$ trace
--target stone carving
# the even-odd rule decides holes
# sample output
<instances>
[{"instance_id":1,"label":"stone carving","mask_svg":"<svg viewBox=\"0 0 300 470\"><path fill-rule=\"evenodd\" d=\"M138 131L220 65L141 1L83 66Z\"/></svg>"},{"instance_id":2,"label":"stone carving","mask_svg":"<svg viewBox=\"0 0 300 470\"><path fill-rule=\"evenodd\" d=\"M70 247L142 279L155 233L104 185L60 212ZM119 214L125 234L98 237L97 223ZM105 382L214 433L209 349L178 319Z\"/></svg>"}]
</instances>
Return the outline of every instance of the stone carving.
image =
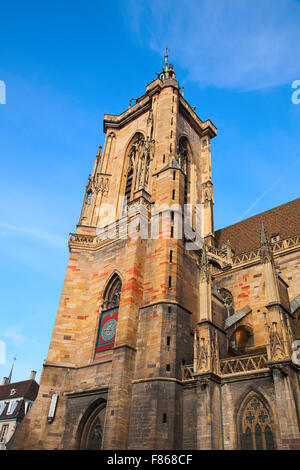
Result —
<instances>
[{"instance_id":1,"label":"stone carving","mask_svg":"<svg viewBox=\"0 0 300 470\"><path fill-rule=\"evenodd\" d=\"M204 245L201 253L200 262L200 282L207 282L209 281L210 273L210 268L208 259L205 245Z\"/></svg>"},{"instance_id":2,"label":"stone carving","mask_svg":"<svg viewBox=\"0 0 300 470\"><path fill-rule=\"evenodd\" d=\"M102 195L106 197L108 195L109 189L109 178L107 177L103 177L103 175L100 179L99 186L99 190Z\"/></svg>"},{"instance_id":3,"label":"stone carving","mask_svg":"<svg viewBox=\"0 0 300 470\"><path fill-rule=\"evenodd\" d=\"M144 139L140 134L137 139L133 144L130 151L129 156L130 161L129 164L129 172L133 172L136 167L135 187L134 185L135 190L143 189L147 189L149 182L150 169L150 165L154 155L154 147L155 141L151 139L149 135Z\"/></svg>"},{"instance_id":4,"label":"stone carving","mask_svg":"<svg viewBox=\"0 0 300 470\"><path fill-rule=\"evenodd\" d=\"M273 322L270 337L270 346L271 360L273 361L277 361L282 359L285 358L285 353L283 344L279 336L277 329L277 322Z\"/></svg>"},{"instance_id":5,"label":"stone carving","mask_svg":"<svg viewBox=\"0 0 300 470\"><path fill-rule=\"evenodd\" d=\"M260 254L261 262L264 264L272 261L273 259L273 253L268 241L265 230L264 226L262 223L261 229L261 233L260 250Z\"/></svg>"},{"instance_id":6,"label":"stone carving","mask_svg":"<svg viewBox=\"0 0 300 470\"><path fill-rule=\"evenodd\" d=\"M213 340L211 337L212 333L209 329L209 336L208 340L203 337L199 338L197 328L195 328L194 337L194 373L197 374L209 371L219 374L219 349L218 336L216 331Z\"/></svg>"},{"instance_id":7,"label":"stone carving","mask_svg":"<svg viewBox=\"0 0 300 470\"><path fill-rule=\"evenodd\" d=\"M198 336L197 329L195 329L194 338L194 372L196 373L200 373L208 370L208 356L207 345L205 342L205 338L201 338L200 341Z\"/></svg>"},{"instance_id":8,"label":"stone carving","mask_svg":"<svg viewBox=\"0 0 300 470\"><path fill-rule=\"evenodd\" d=\"M202 196L201 200L202 204L210 203L214 203L213 188L211 181L206 181L202 186Z\"/></svg>"}]
</instances>

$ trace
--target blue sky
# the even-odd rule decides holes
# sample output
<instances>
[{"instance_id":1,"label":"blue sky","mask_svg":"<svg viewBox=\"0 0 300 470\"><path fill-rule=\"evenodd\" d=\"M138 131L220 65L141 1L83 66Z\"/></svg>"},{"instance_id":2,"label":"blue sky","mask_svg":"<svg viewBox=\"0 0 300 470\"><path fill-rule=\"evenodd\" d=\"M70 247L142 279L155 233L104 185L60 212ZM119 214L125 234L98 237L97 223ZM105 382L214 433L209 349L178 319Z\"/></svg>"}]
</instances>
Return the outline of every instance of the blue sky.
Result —
<instances>
[{"instance_id":1,"label":"blue sky","mask_svg":"<svg viewBox=\"0 0 300 470\"><path fill-rule=\"evenodd\" d=\"M216 229L299 197L300 149L300 106L292 103L292 81L300 79L300 2L296 0L260 0L253 9L253 0L200 0L128 1L24 2L12 0L1 4L0 53L0 79L6 82L6 105L0 105L0 120L1 196L0 200L1 316L0 339L6 343L6 364L0 364L0 377L9 373L13 356L17 357L13 379L22 380L28 378L31 368L40 371L48 349L68 259L68 233L75 231L81 207L86 181L99 145L103 144L102 120L104 113L118 114L127 108L129 99L143 94L146 86L162 68L165 44L171 49L170 58L181 86L185 86L185 97L202 119L211 119L218 129L218 136L212 143L213 178L215 193L215 219Z\"/></svg>"}]
</instances>

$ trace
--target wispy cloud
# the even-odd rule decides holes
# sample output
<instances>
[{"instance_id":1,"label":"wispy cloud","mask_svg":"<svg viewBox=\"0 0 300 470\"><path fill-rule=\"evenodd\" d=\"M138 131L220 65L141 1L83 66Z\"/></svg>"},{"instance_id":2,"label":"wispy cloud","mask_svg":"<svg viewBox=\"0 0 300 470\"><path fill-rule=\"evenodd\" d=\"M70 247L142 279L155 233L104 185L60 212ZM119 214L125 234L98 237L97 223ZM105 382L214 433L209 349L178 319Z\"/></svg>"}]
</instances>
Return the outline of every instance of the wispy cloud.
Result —
<instances>
[{"instance_id":1,"label":"wispy cloud","mask_svg":"<svg viewBox=\"0 0 300 470\"><path fill-rule=\"evenodd\" d=\"M30 227L26 227L18 226L6 223L7 222L0 221L0 232L5 234L9 233L13 233L20 236L25 236L33 239L41 243L49 245L58 246L62 247L66 245L66 239L62 237L52 233L39 229Z\"/></svg>"},{"instance_id":2,"label":"wispy cloud","mask_svg":"<svg viewBox=\"0 0 300 470\"><path fill-rule=\"evenodd\" d=\"M4 339L12 341L16 346L20 346L26 343L36 343L36 341L25 336L21 333L19 329L15 328L10 328L4 332L3 337Z\"/></svg>"},{"instance_id":3,"label":"wispy cloud","mask_svg":"<svg viewBox=\"0 0 300 470\"><path fill-rule=\"evenodd\" d=\"M219 87L243 90L257 90L289 83L300 77L300 2L296 0L261 0L257 2L250 0L183 0L179 1L169 0L151 0L143 3L143 9L139 0L130 0L131 26L137 34L144 36L152 49L162 54L165 44L169 45L172 51L171 56L172 61L188 70L188 78L203 86L211 85Z\"/></svg>"},{"instance_id":4,"label":"wispy cloud","mask_svg":"<svg viewBox=\"0 0 300 470\"><path fill-rule=\"evenodd\" d=\"M292 165L288 166L288 168L282 173L281 173L280 177L275 180L253 203L248 207L238 219L235 223L239 222L240 221L245 218L246 215L251 212L258 203L269 193L276 187L277 187L280 182L287 177L287 176L296 165L298 164L299 160L296 160Z\"/></svg>"}]
</instances>

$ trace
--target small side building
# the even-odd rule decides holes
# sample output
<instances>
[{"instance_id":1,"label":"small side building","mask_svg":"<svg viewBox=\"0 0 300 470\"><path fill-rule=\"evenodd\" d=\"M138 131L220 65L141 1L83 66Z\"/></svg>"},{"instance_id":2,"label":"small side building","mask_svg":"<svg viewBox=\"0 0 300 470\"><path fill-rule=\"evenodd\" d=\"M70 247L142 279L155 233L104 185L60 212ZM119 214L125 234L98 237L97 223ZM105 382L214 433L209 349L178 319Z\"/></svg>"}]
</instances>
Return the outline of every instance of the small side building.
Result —
<instances>
[{"instance_id":1,"label":"small side building","mask_svg":"<svg viewBox=\"0 0 300 470\"><path fill-rule=\"evenodd\" d=\"M39 384L35 380L36 372L31 370L30 379L18 382L10 383L8 378L4 376L2 384L0 387L0 450L5 450L7 444L13 435L18 425L23 419L28 412L37 396L39 388Z\"/></svg>"}]
</instances>

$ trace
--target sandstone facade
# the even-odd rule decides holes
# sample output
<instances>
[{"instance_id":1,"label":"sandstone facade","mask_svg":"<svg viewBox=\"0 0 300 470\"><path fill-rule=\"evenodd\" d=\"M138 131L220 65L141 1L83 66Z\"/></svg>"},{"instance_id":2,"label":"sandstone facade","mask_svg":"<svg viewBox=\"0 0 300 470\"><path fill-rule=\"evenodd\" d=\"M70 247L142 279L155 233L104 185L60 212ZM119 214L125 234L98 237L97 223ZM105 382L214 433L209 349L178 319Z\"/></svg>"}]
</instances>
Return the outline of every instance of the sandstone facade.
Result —
<instances>
[{"instance_id":1,"label":"sandstone facade","mask_svg":"<svg viewBox=\"0 0 300 470\"><path fill-rule=\"evenodd\" d=\"M166 60L162 74L146 87L146 93L119 116L104 115L105 146L97 154L92 173L89 177L77 230L69 239L70 258L47 358L43 366L38 398L11 442L11 448L22 449L218 449L265 448L288 449L300 448L299 419L300 412L299 369L294 351L300 302L300 231L278 230L278 221L271 220L272 210L251 219L241 231L246 242L244 252L230 230L214 232L213 213L214 198L212 181L210 140L218 133L210 120L202 121L182 95L172 66ZM53 422L47 420L52 394L59 395ZM298 199L289 218L299 227L300 203ZM183 207L188 204L191 209L191 218L184 217L185 226L181 227ZM248 236L251 222L255 230ZM280 214L287 214L283 205Z\"/></svg>"}]
</instances>

